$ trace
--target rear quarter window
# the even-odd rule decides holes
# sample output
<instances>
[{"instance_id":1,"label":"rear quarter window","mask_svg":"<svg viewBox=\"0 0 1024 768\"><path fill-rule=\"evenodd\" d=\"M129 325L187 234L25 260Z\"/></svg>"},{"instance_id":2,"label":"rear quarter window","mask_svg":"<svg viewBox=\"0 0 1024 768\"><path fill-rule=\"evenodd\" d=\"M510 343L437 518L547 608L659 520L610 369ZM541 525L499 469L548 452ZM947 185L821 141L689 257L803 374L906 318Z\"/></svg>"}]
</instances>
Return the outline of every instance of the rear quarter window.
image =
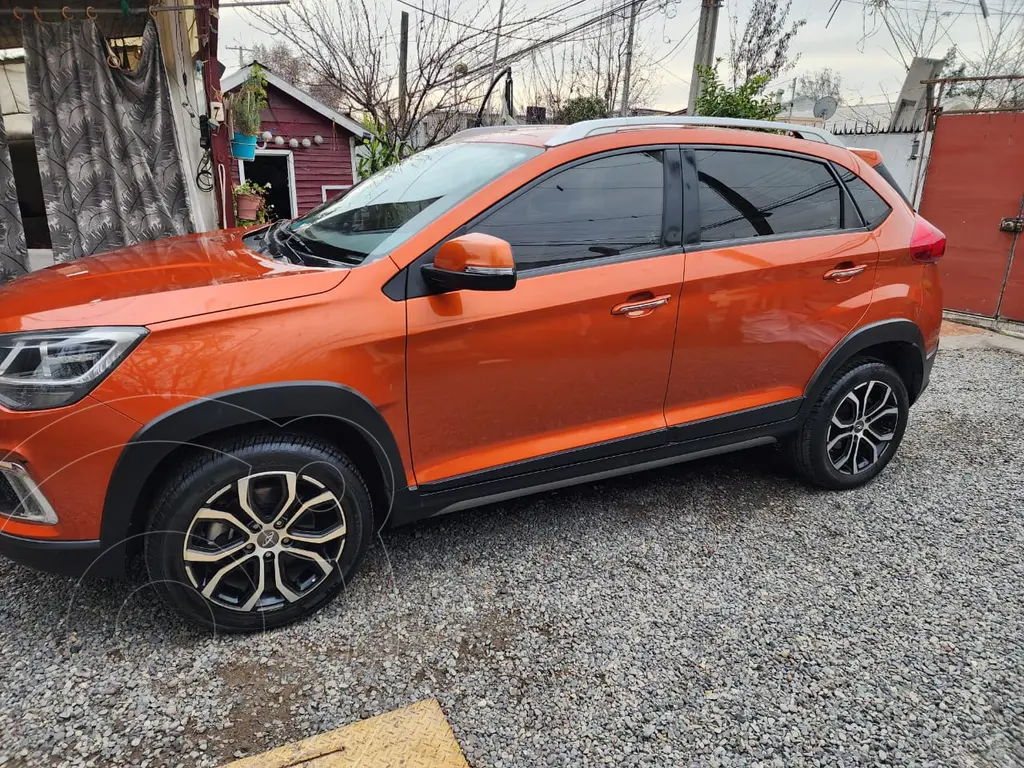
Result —
<instances>
[{"instance_id":1,"label":"rear quarter window","mask_svg":"<svg viewBox=\"0 0 1024 768\"><path fill-rule=\"evenodd\" d=\"M900 196L909 206L913 207L913 205L904 191L892 175L883 162L873 168Z\"/></svg>"},{"instance_id":2,"label":"rear quarter window","mask_svg":"<svg viewBox=\"0 0 1024 768\"><path fill-rule=\"evenodd\" d=\"M866 227L873 229L881 224L888 216L892 209L867 183L850 169L835 167L854 202Z\"/></svg>"}]
</instances>

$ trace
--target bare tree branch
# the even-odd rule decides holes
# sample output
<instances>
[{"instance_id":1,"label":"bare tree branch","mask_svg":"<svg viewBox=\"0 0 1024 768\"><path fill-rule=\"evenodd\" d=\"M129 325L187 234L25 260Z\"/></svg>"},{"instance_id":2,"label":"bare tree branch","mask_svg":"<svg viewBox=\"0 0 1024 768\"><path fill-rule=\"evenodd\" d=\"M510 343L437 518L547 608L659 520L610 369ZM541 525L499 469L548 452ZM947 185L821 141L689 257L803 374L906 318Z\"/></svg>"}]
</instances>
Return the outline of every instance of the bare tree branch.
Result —
<instances>
[{"instance_id":1,"label":"bare tree branch","mask_svg":"<svg viewBox=\"0 0 1024 768\"><path fill-rule=\"evenodd\" d=\"M1024 0L1009 0L1001 7L1001 13L989 19L987 24L980 25L981 48L975 56L962 56L964 65L960 75L974 77L984 77L996 75L1024 75ZM1007 80L987 82L980 82L961 86L965 95L972 99L974 108L1018 108L1024 106L1024 82Z\"/></svg>"},{"instance_id":2,"label":"bare tree branch","mask_svg":"<svg viewBox=\"0 0 1024 768\"><path fill-rule=\"evenodd\" d=\"M617 112L620 99L628 33L628 11L612 14L579 38L552 46L531 56L528 97L533 105L546 106L550 115L559 112L570 98L581 96L599 96L605 101L609 113ZM656 4L651 4L640 17L634 40L630 94L631 107L645 106L653 97L660 83L656 68L651 30L644 29L643 22L661 11Z\"/></svg>"},{"instance_id":3,"label":"bare tree branch","mask_svg":"<svg viewBox=\"0 0 1024 768\"><path fill-rule=\"evenodd\" d=\"M770 81L793 69L800 59L799 53L791 57L789 51L795 36L806 23L803 19L789 23L792 0L754 0L741 35L739 31L738 20L734 15L730 38L729 62L733 88L749 83L754 77L765 75Z\"/></svg>"},{"instance_id":4,"label":"bare tree branch","mask_svg":"<svg viewBox=\"0 0 1024 768\"><path fill-rule=\"evenodd\" d=\"M458 76L484 61L490 35L484 30L493 25L481 3L467 12L456 0L436 0L423 6L423 13L413 13L405 114L398 103L397 82L398 43L393 21L378 4L366 0L297 0L284 9L270 8L251 11L265 31L289 46L308 72L304 83L331 95L340 106L367 114L384 128L390 140L409 143L415 136L429 144L446 135L471 93L479 92L483 75Z\"/></svg>"},{"instance_id":5,"label":"bare tree branch","mask_svg":"<svg viewBox=\"0 0 1024 768\"><path fill-rule=\"evenodd\" d=\"M943 35L949 37L949 27L964 14L967 4L952 8L947 4L940 5L934 0L924 0L923 6L920 0L865 0L863 7L865 18L865 37L869 37L884 28L892 44L892 48L885 46L886 52L908 70L915 57L930 57ZM867 25L869 19L873 27L868 32Z\"/></svg>"},{"instance_id":6,"label":"bare tree branch","mask_svg":"<svg viewBox=\"0 0 1024 768\"><path fill-rule=\"evenodd\" d=\"M817 100L828 95L841 102L842 78L838 72L827 67L800 76L797 89L797 95Z\"/></svg>"}]
</instances>

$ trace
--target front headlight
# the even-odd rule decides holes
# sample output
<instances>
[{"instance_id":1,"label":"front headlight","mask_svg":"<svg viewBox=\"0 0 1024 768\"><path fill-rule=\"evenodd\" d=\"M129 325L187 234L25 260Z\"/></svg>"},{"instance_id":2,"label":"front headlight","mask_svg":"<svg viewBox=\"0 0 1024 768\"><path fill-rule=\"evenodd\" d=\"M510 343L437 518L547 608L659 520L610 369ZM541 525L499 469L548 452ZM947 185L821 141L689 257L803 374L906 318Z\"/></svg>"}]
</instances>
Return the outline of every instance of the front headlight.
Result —
<instances>
[{"instance_id":1,"label":"front headlight","mask_svg":"<svg viewBox=\"0 0 1024 768\"><path fill-rule=\"evenodd\" d=\"M40 410L67 405L78 401L102 381L146 334L146 329L135 327L97 327L92 328L0 334L0 405L19 411Z\"/></svg>"}]
</instances>

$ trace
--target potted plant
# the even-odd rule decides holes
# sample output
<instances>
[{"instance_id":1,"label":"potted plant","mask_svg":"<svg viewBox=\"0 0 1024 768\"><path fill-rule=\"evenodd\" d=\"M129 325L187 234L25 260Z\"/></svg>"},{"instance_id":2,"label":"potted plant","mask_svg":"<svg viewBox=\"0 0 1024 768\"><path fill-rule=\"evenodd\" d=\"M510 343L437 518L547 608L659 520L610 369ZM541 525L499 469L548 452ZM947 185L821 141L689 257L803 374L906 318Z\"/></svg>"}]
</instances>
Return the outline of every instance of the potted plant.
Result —
<instances>
[{"instance_id":1,"label":"potted plant","mask_svg":"<svg viewBox=\"0 0 1024 768\"><path fill-rule=\"evenodd\" d=\"M227 104L233 132L231 142L232 155L236 158L244 160L255 160L256 143L261 130L261 112L267 106L266 89L266 78L260 65L253 64L249 75L236 92L227 96L225 100Z\"/></svg>"},{"instance_id":2,"label":"potted plant","mask_svg":"<svg viewBox=\"0 0 1024 768\"><path fill-rule=\"evenodd\" d=\"M270 188L270 184L262 185L248 180L232 188L236 206L236 218L240 224L249 223L264 223L269 220L265 197Z\"/></svg>"}]
</instances>

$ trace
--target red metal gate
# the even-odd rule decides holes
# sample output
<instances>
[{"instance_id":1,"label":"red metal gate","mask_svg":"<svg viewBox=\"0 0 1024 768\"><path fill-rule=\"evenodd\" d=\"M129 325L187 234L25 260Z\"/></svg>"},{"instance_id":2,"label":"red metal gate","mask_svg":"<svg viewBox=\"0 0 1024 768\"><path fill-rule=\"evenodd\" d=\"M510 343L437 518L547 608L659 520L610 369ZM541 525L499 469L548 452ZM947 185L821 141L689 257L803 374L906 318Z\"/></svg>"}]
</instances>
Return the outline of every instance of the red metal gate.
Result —
<instances>
[{"instance_id":1,"label":"red metal gate","mask_svg":"<svg viewBox=\"0 0 1024 768\"><path fill-rule=\"evenodd\" d=\"M1002 219L1019 219L1024 212L1024 113L1018 113L947 114L937 117L920 209L921 214L941 229L948 237L946 254L940 263L946 308L985 316L1024 321L1024 234L1000 230Z\"/></svg>"}]
</instances>

